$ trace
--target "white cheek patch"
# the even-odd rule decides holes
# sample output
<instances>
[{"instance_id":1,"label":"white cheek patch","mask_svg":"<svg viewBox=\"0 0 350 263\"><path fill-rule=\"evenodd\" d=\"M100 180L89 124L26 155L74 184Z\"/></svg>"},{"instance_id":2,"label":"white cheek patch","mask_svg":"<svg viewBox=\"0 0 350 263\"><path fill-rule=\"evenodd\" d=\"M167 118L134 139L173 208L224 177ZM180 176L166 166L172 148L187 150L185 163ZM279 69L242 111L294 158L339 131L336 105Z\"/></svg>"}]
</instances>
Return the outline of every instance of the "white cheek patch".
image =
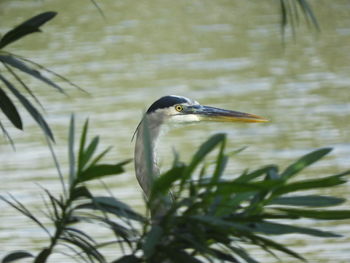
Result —
<instances>
[{"instance_id":1,"label":"white cheek patch","mask_svg":"<svg viewBox=\"0 0 350 263\"><path fill-rule=\"evenodd\" d=\"M170 122L179 123L181 123L196 122L200 121L199 117L197 115L191 114L182 115L180 114L176 114L178 115L173 115L169 120Z\"/></svg>"}]
</instances>

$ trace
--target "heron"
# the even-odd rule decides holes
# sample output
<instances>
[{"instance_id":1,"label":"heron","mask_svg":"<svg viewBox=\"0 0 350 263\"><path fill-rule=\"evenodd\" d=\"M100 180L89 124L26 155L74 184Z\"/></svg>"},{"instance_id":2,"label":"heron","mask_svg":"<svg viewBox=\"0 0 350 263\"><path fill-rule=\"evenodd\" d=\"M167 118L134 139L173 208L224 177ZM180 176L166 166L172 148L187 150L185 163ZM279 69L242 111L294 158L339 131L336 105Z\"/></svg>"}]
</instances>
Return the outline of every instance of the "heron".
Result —
<instances>
[{"instance_id":1,"label":"heron","mask_svg":"<svg viewBox=\"0 0 350 263\"><path fill-rule=\"evenodd\" d=\"M171 124L184 124L204 121L227 122L267 122L268 120L257 115L236 111L201 105L198 101L181 96L173 95L168 95L160 98L153 103L145 113L136 130L133 137L136 135L134 158L135 170L136 176L139 183L144 192L146 198L150 198L153 180L153 176L160 176L160 170L157 164L157 145L158 139L165 126L171 127ZM149 146L145 147L145 136L146 132ZM150 169L152 175L150 177Z\"/></svg>"}]
</instances>

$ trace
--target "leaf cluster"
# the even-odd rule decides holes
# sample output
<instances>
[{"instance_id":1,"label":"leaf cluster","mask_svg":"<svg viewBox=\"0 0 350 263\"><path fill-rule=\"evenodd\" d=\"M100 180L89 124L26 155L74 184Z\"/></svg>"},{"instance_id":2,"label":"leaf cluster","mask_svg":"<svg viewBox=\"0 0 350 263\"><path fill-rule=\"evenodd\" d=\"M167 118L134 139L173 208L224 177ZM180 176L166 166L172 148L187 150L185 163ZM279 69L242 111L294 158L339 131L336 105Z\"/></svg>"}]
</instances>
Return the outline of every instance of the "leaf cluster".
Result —
<instances>
[{"instance_id":1,"label":"leaf cluster","mask_svg":"<svg viewBox=\"0 0 350 263\"><path fill-rule=\"evenodd\" d=\"M32 220L47 233L50 241L48 246L44 248L35 256L31 253L27 251L14 251L1 260L3 263L12 262L19 259L27 257L32 257L34 262L39 263L46 262L51 254L56 253L64 253L56 247L62 246L68 249L73 253L69 254L71 258L78 259L88 262L106 262L105 256L100 253L99 249L105 245L97 243L91 235L79 229L79 223L85 222L103 226L111 230L116 235L116 240L107 245L124 243L130 247L137 232L132 222L144 222L144 217L134 211L126 204L119 201L111 196L95 196L90 192L85 183L89 181L96 180L107 176L120 174L124 172L124 166L131 161L129 160L114 164L101 163L102 158L107 154L110 148L105 150L100 153L96 153L98 148L99 140L98 135L89 142L87 137L88 121L85 122L79 144L79 149L75 155L75 125L74 116L72 116L69 132L69 173L68 180L65 180L61 174L60 177L63 188L62 193L58 198L44 188L46 196L45 201L46 212L45 216L50 219L55 230L50 232L50 228L44 225L39 218L30 211L20 202L12 196L8 198L0 196L0 198L18 211ZM60 174L60 167L56 161L57 168Z\"/></svg>"},{"instance_id":2,"label":"leaf cluster","mask_svg":"<svg viewBox=\"0 0 350 263\"><path fill-rule=\"evenodd\" d=\"M282 252L300 260L304 260L303 256L275 241L269 236L291 234L299 234L320 237L339 237L339 234L307 226L300 226L298 219L307 218L315 220L337 220L350 218L350 210L328 209L342 203L346 200L337 197L302 193L344 184L346 175L350 174L350 170L340 174L313 179L295 179L305 168L318 161L330 152L331 148L325 148L314 151L302 157L282 171L275 165L270 165L251 172L246 171L236 178L230 180L223 177L229 154L225 154L226 135L218 134L212 137L199 148L188 165L177 161L171 169L155 180L149 205L149 209L157 210L157 206L161 207L167 193L171 188L175 201L168 206L168 210L150 224L142 245L144 256L147 262L181 262L212 262L216 259L229 262L258 262L244 249L243 244L255 245L276 257L276 251ZM205 157L214 150L218 152L215 162L210 166L205 161Z\"/></svg>"},{"instance_id":3,"label":"leaf cluster","mask_svg":"<svg viewBox=\"0 0 350 263\"><path fill-rule=\"evenodd\" d=\"M43 110L43 107L38 98L20 74L25 74L53 88L60 93L64 93L63 89L51 79L40 72L41 71L57 77L73 86L78 87L67 79L45 67L33 61L22 56L11 53L3 49L15 42L32 33L41 32L40 27L56 16L57 12L44 12L33 17L27 20L6 33L0 40L0 62L2 66L0 70L0 82L3 86L0 85L0 108L5 116L15 128L22 130L23 126L22 118L13 99L15 98L30 115L35 121L39 127L43 130L44 134L54 141L54 135L48 124L45 120L37 106ZM13 145L13 142L3 122L0 119L0 127L3 133ZM25 94L27 94L36 103L32 103Z\"/></svg>"},{"instance_id":4,"label":"leaf cluster","mask_svg":"<svg viewBox=\"0 0 350 263\"><path fill-rule=\"evenodd\" d=\"M285 35L285 31L289 24L294 38L296 35L296 28L300 23L300 16L301 18L300 11L304 17L307 24L308 25L315 28L319 32L320 28L318 21L310 4L308 0L279 0L280 4L281 16L281 21L280 26L281 24L282 37L286 36Z\"/></svg>"},{"instance_id":5,"label":"leaf cluster","mask_svg":"<svg viewBox=\"0 0 350 263\"><path fill-rule=\"evenodd\" d=\"M146 203L148 212L153 217L146 217L136 212L125 203L111 196L96 196L88 189L87 182L124 172L124 167L130 160L112 164L100 163L110 148L98 153L99 136L88 140L88 121L84 123L77 150L75 146L75 121L73 115L70 123L68 148L69 164L69 172L67 181L61 174L59 165L53 152L63 188L61 195L57 197L45 189L46 216L50 219L54 227L54 232L19 201L12 196L0 198L36 223L49 237L49 244L35 255L27 251L14 251L2 259L3 263L12 262L22 258L32 257L34 262L46 262L53 253L67 253L58 248L63 246L71 251L70 258L87 262L108 262L100 250L102 247L118 245L124 255L110 262L214 262L218 260L229 262L259 262L246 250L245 245L254 245L277 257L279 251L300 260L305 260L302 255L273 240L274 235L299 234L327 238L331 237L336 238L339 234L308 226L301 226L298 219L307 218L315 220L341 220L350 218L350 210L333 209L334 206L344 203L344 198L307 193L321 188L338 186L345 183L345 177L350 171L339 174L313 179L296 179L297 175L329 153L331 149L325 148L314 151L300 158L282 171L275 165L269 165L253 171L246 171L232 179L228 179L224 174L231 153L225 153L226 134L216 134L200 146L188 163L180 162L178 156L169 170L153 181L150 197ZM79 228L81 222L93 224L94 228L104 227L110 230L116 239L104 243L97 241L88 233ZM207 162L208 155L216 153L215 161ZM168 195L171 189L173 201L169 202Z\"/></svg>"}]
</instances>

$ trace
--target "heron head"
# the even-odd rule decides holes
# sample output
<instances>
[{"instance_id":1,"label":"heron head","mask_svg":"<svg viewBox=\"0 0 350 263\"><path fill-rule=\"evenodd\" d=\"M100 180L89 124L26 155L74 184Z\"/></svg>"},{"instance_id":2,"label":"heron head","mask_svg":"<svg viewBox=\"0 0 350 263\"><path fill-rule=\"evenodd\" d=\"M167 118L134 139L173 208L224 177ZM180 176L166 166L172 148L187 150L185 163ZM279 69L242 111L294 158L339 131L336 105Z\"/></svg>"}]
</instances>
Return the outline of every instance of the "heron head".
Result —
<instances>
[{"instance_id":1,"label":"heron head","mask_svg":"<svg viewBox=\"0 0 350 263\"><path fill-rule=\"evenodd\" d=\"M148 109L146 114L150 123L154 123L157 125L167 122L174 123L186 123L204 121L229 122L267 122L268 120L262 117L252 114L241 112L217 108L209 106L200 105L197 101L181 96L170 95L162 97L153 103Z\"/></svg>"}]
</instances>

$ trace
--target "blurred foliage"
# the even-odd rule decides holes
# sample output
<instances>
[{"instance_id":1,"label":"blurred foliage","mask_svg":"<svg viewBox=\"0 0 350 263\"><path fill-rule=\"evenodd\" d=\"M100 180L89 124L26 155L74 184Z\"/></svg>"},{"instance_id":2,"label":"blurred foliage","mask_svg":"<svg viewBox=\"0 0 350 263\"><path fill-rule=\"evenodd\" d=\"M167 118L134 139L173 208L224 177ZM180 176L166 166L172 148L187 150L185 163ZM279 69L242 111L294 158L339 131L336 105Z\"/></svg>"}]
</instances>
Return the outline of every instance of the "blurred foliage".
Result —
<instances>
[{"instance_id":1,"label":"blurred foliage","mask_svg":"<svg viewBox=\"0 0 350 263\"><path fill-rule=\"evenodd\" d=\"M282 36L284 36L286 27L289 25L291 29L294 37L295 36L295 32L296 26L300 24L300 12L302 12L307 24L313 27L320 31L320 28L317 19L309 3L309 1L305 0L280 0L281 16L281 22Z\"/></svg>"},{"instance_id":2,"label":"blurred foliage","mask_svg":"<svg viewBox=\"0 0 350 263\"><path fill-rule=\"evenodd\" d=\"M49 126L40 112L29 99L25 95L24 91L30 96L39 107L43 109L43 107L36 95L21 77L19 73L28 75L38 80L55 89L60 93L64 93L64 90L52 80L41 73L40 70L57 77L73 86L77 86L62 76L35 62L19 55L8 52L3 49L28 35L37 32L41 32L40 27L47 22L56 16L57 12L44 12L29 19L4 34L0 40L0 61L2 66L0 73L0 81L5 86L0 86L0 108L4 114L14 127L21 130L23 129L23 125L21 116L11 96L7 95L5 90L9 91L32 117L51 140L54 141L54 136ZM0 119L0 127L5 135L13 145L12 139Z\"/></svg>"},{"instance_id":3,"label":"blurred foliage","mask_svg":"<svg viewBox=\"0 0 350 263\"><path fill-rule=\"evenodd\" d=\"M316 228L300 225L300 219L306 218L314 220L341 220L350 218L350 211L332 208L345 202L343 198L315 194L317 189L335 187L346 182L345 177L350 171L325 177L297 181L296 176L309 166L317 162L332 150L328 148L322 148L305 155L281 171L277 165L269 165L253 171L244 171L241 175L231 178L224 176L225 168L232 153L225 153L226 138L225 134L215 134L199 147L189 162L185 163L176 158L171 168L154 181L150 199L146 201L147 215L159 208L167 210L155 218L137 213L125 203L111 196L95 196L87 187L86 182L122 173L129 160L113 164L100 163L109 150L96 154L99 141L99 137L88 140L88 120L83 127L78 149L75 149L75 122L72 116L69 132L69 173L65 180L60 173L63 189L61 195L55 196L46 189L45 216L50 219L54 228L44 225L36 214L30 211L19 201L12 196L0 198L36 223L49 237L49 245L36 254L28 251L15 251L2 258L3 263L12 262L25 257L32 257L34 262L46 262L52 253L61 253L73 259L91 262L211 262L218 260L229 262L258 262L244 246L252 245L264 250L277 258L279 251L301 261L305 261L302 255L275 241L274 236L290 234L299 234L324 238L336 238L342 236L337 233ZM109 242L99 242L80 228L80 223L92 223L94 231L105 226L116 239ZM111 261L106 259L100 248L116 245L120 245L120 250L124 255ZM58 245L64 245L71 253L56 249ZM168 194L172 189L174 200L169 204ZM57 162L57 170L61 170Z\"/></svg>"}]
</instances>

